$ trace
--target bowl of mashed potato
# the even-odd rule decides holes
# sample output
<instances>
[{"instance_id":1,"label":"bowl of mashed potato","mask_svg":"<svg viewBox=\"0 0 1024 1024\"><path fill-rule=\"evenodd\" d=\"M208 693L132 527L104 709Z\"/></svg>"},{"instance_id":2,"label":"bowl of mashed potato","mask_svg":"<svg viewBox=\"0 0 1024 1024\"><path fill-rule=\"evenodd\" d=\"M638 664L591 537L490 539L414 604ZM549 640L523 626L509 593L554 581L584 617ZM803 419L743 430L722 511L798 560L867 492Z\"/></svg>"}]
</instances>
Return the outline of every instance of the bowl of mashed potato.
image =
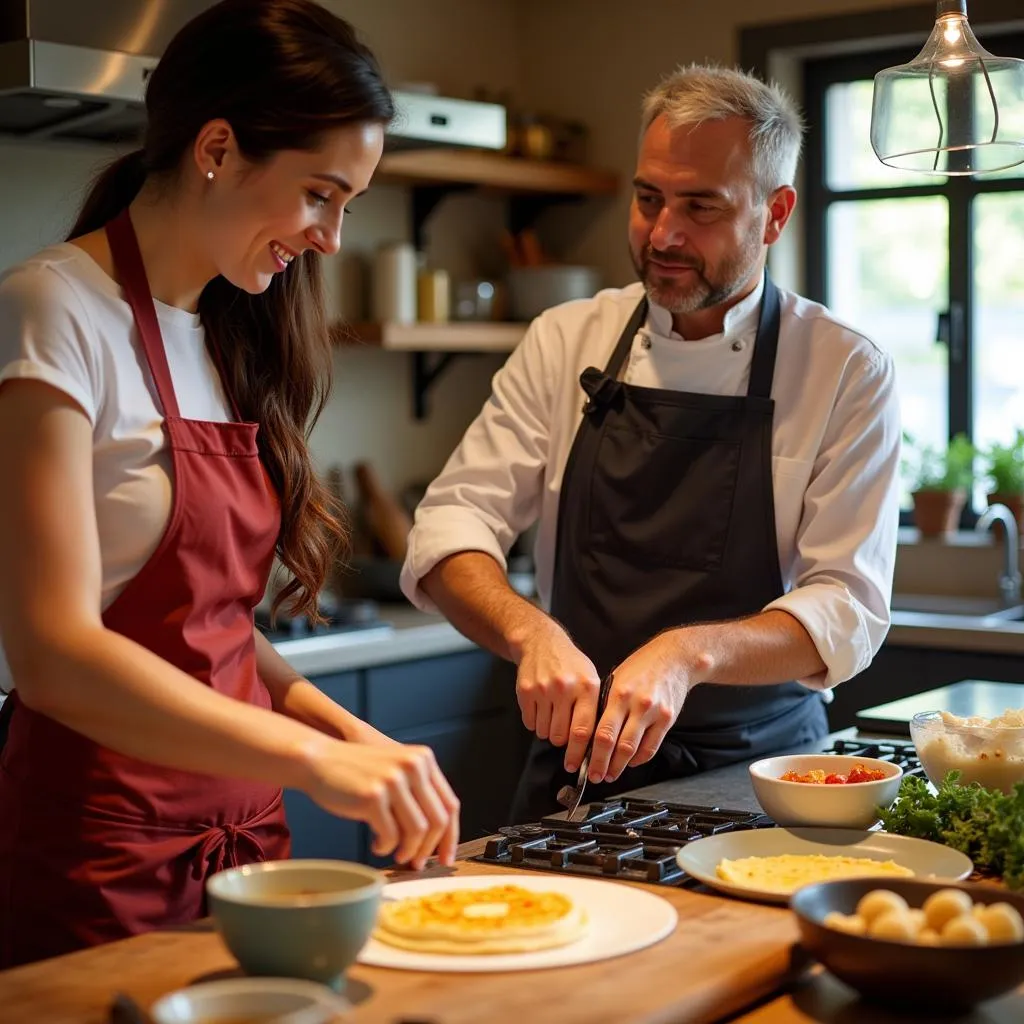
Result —
<instances>
[{"instance_id":1,"label":"bowl of mashed potato","mask_svg":"<svg viewBox=\"0 0 1024 1024\"><path fill-rule=\"evenodd\" d=\"M949 771L960 771L960 784L977 782L987 788L1010 793L1015 783L1024 781L1024 709L1009 709L994 718L963 717L944 711L923 712L914 716L910 724L911 735L923 768L933 785L938 786Z\"/></svg>"}]
</instances>

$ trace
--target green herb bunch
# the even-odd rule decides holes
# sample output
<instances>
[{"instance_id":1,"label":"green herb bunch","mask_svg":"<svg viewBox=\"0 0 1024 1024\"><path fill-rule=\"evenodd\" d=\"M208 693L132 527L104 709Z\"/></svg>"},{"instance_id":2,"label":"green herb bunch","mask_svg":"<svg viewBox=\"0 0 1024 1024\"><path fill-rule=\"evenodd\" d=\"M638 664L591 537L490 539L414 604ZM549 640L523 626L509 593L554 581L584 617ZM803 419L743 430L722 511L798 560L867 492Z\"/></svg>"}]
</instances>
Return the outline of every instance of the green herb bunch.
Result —
<instances>
[{"instance_id":1,"label":"green herb bunch","mask_svg":"<svg viewBox=\"0 0 1024 1024\"><path fill-rule=\"evenodd\" d=\"M1009 889L1024 889L1024 782L1016 783L1011 794L986 788L977 783L961 786L956 783L961 773L953 771L946 775L935 794L931 792L926 781L920 778L908 776L903 779L898 798L892 807L880 811L883 828L890 832L939 842L966 854L979 870L1001 876Z\"/></svg>"},{"instance_id":2,"label":"green herb bunch","mask_svg":"<svg viewBox=\"0 0 1024 1024\"><path fill-rule=\"evenodd\" d=\"M992 444L985 453L986 468L990 480L992 493L1003 495L1018 495L1024 493L1024 431L1017 429L1013 444L1007 445Z\"/></svg>"},{"instance_id":3,"label":"green herb bunch","mask_svg":"<svg viewBox=\"0 0 1024 1024\"><path fill-rule=\"evenodd\" d=\"M977 450L963 433L958 434L942 449L918 442L914 437L905 432L903 436L904 452L902 467L911 492L936 490L941 491L965 490L971 487Z\"/></svg>"}]
</instances>

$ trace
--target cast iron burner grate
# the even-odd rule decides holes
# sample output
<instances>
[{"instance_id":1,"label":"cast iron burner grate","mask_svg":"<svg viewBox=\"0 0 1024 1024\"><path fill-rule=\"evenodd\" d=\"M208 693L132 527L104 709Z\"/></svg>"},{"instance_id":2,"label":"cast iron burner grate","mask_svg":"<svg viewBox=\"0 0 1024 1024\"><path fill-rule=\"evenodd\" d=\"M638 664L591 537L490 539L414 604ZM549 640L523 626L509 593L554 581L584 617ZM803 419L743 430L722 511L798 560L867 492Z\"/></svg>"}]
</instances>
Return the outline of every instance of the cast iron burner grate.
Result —
<instances>
[{"instance_id":1,"label":"cast iron burner grate","mask_svg":"<svg viewBox=\"0 0 1024 1024\"><path fill-rule=\"evenodd\" d=\"M590 804L582 822L551 817L532 824L504 827L488 841L484 852L475 860L498 865L692 888L700 884L677 867L676 854L687 842L712 835L775 826L773 821L761 813L645 800L620 798Z\"/></svg>"},{"instance_id":2,"label":"cast iron burner grate","mask_svg":"<svg viewBox=\"0 0 1024 1024\"><path fill-rule=\"evenodd\" d=\"M886 742L869 742L852 739L839 739L834 741L833 746L824 752L857 757L871 757L894 763L902 768L905 775L915 776L925 779L926 775L917 756L914 746L910 743Z\"/></svg>"},{"instance_id":3,"label":"cast iron burner grate","mask_svg":"<svg viewBox=\"0 0 1024 1024\"><path fill-rule=\"evenodd\" d=\"M552 816L535 823L500 828L497 835L488 839L484 853L472 859L496 865L693 888L701 884L684 873L676 863L676 853L690 841L719 833L774 827L774 822L766 815L754 812L626 798L590 803L584 820L574 822ZM838 739L824 753L877 758L898 764L906 775L926 777L912 744Z\"/></svg>"}]
</instances>

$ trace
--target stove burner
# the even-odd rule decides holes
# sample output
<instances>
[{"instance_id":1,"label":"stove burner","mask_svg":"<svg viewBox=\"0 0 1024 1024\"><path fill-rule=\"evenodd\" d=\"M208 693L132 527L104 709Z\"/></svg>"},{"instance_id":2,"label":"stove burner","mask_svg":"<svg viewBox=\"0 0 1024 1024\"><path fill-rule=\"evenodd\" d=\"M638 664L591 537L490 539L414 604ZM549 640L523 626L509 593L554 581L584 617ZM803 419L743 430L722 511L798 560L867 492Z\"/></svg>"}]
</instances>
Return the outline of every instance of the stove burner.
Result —
<instances>
[{"instance_id":1,"label":"stove burner","mask_svg":"<svg viewBox=\"0 0 1024 1024\"><path fill-rule=\"evenodd\" d=\"M367 600L345 600L337 602L323 602L319 610L327 621L314 626L306 615L290 616L282 612L278 615L275 623L271 624L269 612L258 608L254 615L255 624L272 643L315 636L359 631L379 628L387 624L379 618L379 607L375 602Z\"/></svg>"},{"instance_id":2,"label":"stove burner","mask_svg":"<svg viewBox=\"0 0 1024 1024\"><path fill-rule=\"evenodd\" d=\"M692 888L701 885L678 868L676 853L690 841L723 833L773 827L774 823L768 816L755 812L620 797L590 804L582 822L550 817L539 822L499 828L497 835L488 839L484 853L473 859L498 865ZM838 739L824 753L876 758L900 765L906 775L926 777L912 744Z\"/></svg>"},{"instance_id":3,"label":"stove burner","mask_svg":"<svg viewBox=\"0 0 1024 1024\"><path fill-rule=\"evenodd\" d=\"M849 739L837 739L825 753L838 754L857 757L867 757L879 759L896 764L903 769L905 775L918 777L925 779L926 775L917 756L915 748L911 743L889 742L871 742Z\"/></svg>"},{"instance_id":4,"label":"stove burner","mask_svg":"<svg viewBox=\"0 0 1024 1024\"><path fill-rule=\"evenodd\" d=\"M676 853L686 842L719 833L774 826L774 822L763 814L710 807L621 798L590 804L584 820L572 822L559 818L545 818L539 823L502 827L498 835L488 840L484 853L475 859L482 862L551 871L687 887L699 885L677 866Z\"/></svg>"}]
</instances>

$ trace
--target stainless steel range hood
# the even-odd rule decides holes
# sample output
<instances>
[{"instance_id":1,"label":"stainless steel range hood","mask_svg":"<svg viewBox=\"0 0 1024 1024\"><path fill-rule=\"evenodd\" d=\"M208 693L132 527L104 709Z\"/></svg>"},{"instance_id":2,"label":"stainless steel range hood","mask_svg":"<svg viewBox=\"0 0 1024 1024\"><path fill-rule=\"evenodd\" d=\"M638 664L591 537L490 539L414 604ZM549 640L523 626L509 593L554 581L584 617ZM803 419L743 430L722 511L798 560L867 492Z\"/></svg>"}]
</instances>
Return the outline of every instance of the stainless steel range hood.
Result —
<instances>
[{"instance_id":1,"label":"stainless steel range hood","mask_svg":"<svg viewBox=\"0 0 1024 1024\"><path fill-rule=\"evenodd\" d=\"M213 4L211 0L0 0L0 136L116 144L140 141L146 120L143 101L146 82L166 44L184 23ZM498 105L396 91L398 114L386 133L390 149L445 145L500 149L505 145L505 109Z\"/></svg>"}]
</instances>

